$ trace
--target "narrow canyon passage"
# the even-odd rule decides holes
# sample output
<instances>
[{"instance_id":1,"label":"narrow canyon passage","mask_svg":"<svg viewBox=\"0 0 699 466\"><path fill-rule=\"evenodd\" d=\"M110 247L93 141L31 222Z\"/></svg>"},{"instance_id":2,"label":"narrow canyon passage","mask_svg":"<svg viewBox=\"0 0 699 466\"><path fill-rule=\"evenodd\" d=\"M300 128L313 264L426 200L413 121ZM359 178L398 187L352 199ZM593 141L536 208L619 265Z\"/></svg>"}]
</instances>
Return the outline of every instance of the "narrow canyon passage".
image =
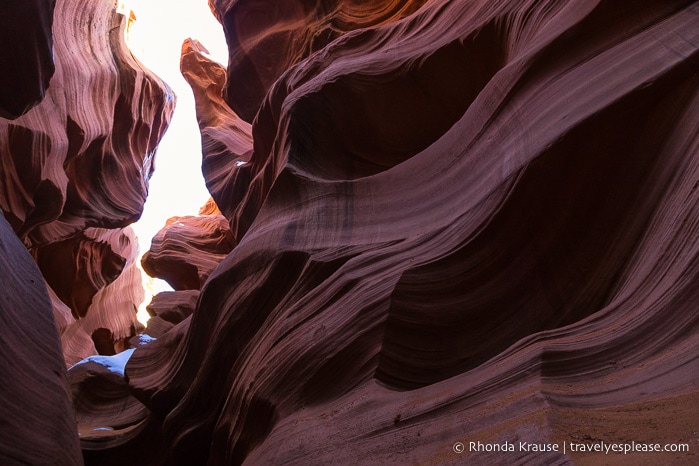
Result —
<instances>
[{"instance_id":1,"label":"narrow canyon passage","mask_svg":"<svg viewBox=\"0 0 699 466\"><path fill-rule=\"evenodd\" d=\"M6 0L0 7L0 379L0 464L264 465L269 464L696 464L699 446L699 1L613 0L288 0L183 0L176 2L92 0Z\"/></svg>"}]
</instances>

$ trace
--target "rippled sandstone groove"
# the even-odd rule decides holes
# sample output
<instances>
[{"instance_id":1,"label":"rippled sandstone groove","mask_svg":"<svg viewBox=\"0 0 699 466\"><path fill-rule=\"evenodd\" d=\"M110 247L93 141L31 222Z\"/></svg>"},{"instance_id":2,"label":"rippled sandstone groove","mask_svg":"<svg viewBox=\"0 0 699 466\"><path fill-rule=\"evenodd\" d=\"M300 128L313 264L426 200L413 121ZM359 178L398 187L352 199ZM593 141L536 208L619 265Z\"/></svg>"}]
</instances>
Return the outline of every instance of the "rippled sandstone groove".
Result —
<instances>
[{"instance_id":1,"label":"rippled sandstone groove","mask_svg":"<svg viewBox=\"0 0 699 466\"><path fill-rule=\"evenodd\" d=\"M227 219L216 208L216 213L195 216L175 217L168 219L165 227L158 232L152 241L150 250L144 254L142 261L144 271L151 276L165 280L176 290L198 290L218 264L233 248L235 244Z\"/></svg>"},{"instance_id":2,"label":"rippled sandstone groove","mask_svg":"<svg viewBox=\"0 0 699 466\"><path fill-rule=\"evenodd\" d=\"M648 423L683 405L674 427L636 431L639 441L691 441L697 418L699 324L694 302L699 302L699 178L698 11L696 2L530 1L439 1L428 2L410 16L376 27L349 32L297 61L273 56L273 81L248 108L226 107L218 89L245 85L234 59L226 72L205 58L195 41L183 45L182 68L195 93L209 189L231 224L237 245L204 282L195 313L172 333L135 352L125 370L135 394L161 419L174 464L306 464L310 463L455 464L468 460L494 464L569 461L560 452L457 456L450 447L456 440L552 442L582 434L624 441L631 418ZM615 413L617 421L602 432L578 420L602 411ZM231 26L239 19L219 15L232 45ZM672 459L691 464L692 455Z\"/></svg>"},{"instance_id":3,"label":"rippled sandstone groove","mask_svg":"<svg viewBox=\"0 0 699 466\"><path fill-rule=\"evenodd\" d=\"M139 273L135 266L137 243L133 232L124 228L140 216L147 195L156 146L168 126L175 102L174 95L167 85L136 61L124 44L124 32L130 19L116 12L114 2L64 0L55 2L53 37L54 48L52 65L55 69L41 102L14 119L0 119L0 206L12 227L32 252L46 277L68 365L98 351L114 352L121 349L119 341L134 335L140 325L136 319L135 307L142 299ZM41 64L50 63L36 55Z\"/></svg>"},{"instance_id":4,"label":"rippled sandstone groove","mask_svg":"<svg viewBox=\"0 0 699 466\"><path fill-rule=\"evenodd\" d=\"M0 185L2 272L1 294L2 384L0 464L81 464L75 420L64 367L98 351L114 354L129 345L128 338L137 332L136 306L141 300L140 275L134 264L138 242L128 226L141 215L153 169L155 150L170 121L176 100L170 88L133 58L123 40L130 18L116 12L116 3L109 0L7 1L0 6L0 36L3 40L0 62Z\"/></svg>"},{"instance_id":5,"label":"rippled sandstone groove","mask_svg":"<svg viewBox=\"0 0 699 466\"><path fill-rule=\"evenodd\" d=\"M222 24L229 48L229 59L223 97L233 111L246 121L251 122L269 90L277 79L289 68L325 46L338 37L352 30L374 27L400 19L416 11L426 0L377 0L369 2L361 2L350 0L292 0L283 2L248 0L208 0L214 14Z\"/></svg>"},{"instance_id":6,"label":"rippled sandstone groove","mask_svg":"<svg viewBox=\"0 0 699 466\"><path fill-rule=\"evenodd\" d=\"M133 462L136 451L155 464L461 464L558 463L581 460L572 453L456 454L451 447L457 441L549 443L573 439L690 443L696 440L699 386L699 136L699 8L694 1L434 1L424 3L378 2L378 11L355 3L293 2L254 14L262 3L212 1L232 48L228 70L209 61L196 41L184 43L181 67L195 94L207 186L230 226L233 249L213 270L197 268L195 292L160 299L174 308L152 312L172 317L157 339L135 349L123 376L82 365L73 373L73 396L82 432L91 434L83 447L105 446L91 461ZM92 68L60 58L44 101L13 121L0 120L2 160L0 203L11 226L38 257L65 257L50 247L84 241L84 250L106 262L82 270L79 293L53 281L53 295L36 285L37 272L9 262L20 282L5 282L3 298L16 315L18 291L37 297L43 317L52 303L57 320L69 321L97 300L97 283L108 283L124 257L110 241L85 241L89 227L120 228L140 213L152 153L172 109L166 88L134 71L129 75L143 86L122 90L123 68L109 69L90 82L104 93L79 101L76 79ZM66 423L64 368L55 365L54 398L38 396L38 403L54 402L40 425L56 413ZM91 8L58 1L54 24L78 25ZM44 331L49 354L25 380L49 374L58 349L47 326L35 324ZM181 260L195 235L168 229ZM692 465L696 453L658 456L658 461ZM14 340L6 325L1 334L21 356L28 343ZM66 433L66 465L74 458L75 438ZM21 314L15 327L32 327L40 318ZM41 455L56 447L47 441L34 449ZM13 422L11 435L27 435ZM96 170L110 177L82 177ZM93 345L111 341L99 334ZM120 93L111 94L117 75ZM8 357L0 368L15 368Z\"/></svg>"},{"instance_id":7,"label":"rippled sandstone groove","mask_svg":"<svg viewBox=\"0 0 699 466\"><path fill-rule=\"evenodd\" d=\"M63 239L89 227L115 228L127 226L140 216L147 193L147 183L152 173L155 148L166 128L174 108L174 94L164 83L135 60L124 44L123 35L129 19L115 12L114 3L107 0L95 2L64 0L56 3L54 35L56 69L43 102L13 121L0 119L0 148L2 152L0 206L11 224L26 245L35 246Z\"/></svg>"}]
</instances>

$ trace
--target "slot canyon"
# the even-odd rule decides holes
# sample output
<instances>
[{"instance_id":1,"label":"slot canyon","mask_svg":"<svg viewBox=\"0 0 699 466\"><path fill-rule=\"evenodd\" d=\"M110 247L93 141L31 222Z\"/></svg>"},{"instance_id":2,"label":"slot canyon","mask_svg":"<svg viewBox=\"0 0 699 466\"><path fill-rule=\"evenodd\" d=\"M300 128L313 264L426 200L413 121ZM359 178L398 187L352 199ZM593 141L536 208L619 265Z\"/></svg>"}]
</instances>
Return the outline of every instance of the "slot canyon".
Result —
<instances>
[{"instance_id":1,"label":"slot canyon","mask_svg":"<svg viewBox=\"0 0 699 466\"><path fill-rule=\"evenodd\" d=\"M200 40L187 38L181 46L180 69L193 94L201 147L201 170L210 198L194 216L186 212L169 219L142 252L132 225L142 216L161 141L168 130L179 96L129 49L124 35L139 13L121 9L115 0L2 0L0 14L0 465L328 465L699 464L699 1L680 0L208 0L208 6L226 38L227 66L213 60ZM146 302L150 319L142 324L136 313L145 298L140 269L171 286ZM592 446L631 445L687 445L687 449L606 453Z\"/></svg>"}]
</instances>

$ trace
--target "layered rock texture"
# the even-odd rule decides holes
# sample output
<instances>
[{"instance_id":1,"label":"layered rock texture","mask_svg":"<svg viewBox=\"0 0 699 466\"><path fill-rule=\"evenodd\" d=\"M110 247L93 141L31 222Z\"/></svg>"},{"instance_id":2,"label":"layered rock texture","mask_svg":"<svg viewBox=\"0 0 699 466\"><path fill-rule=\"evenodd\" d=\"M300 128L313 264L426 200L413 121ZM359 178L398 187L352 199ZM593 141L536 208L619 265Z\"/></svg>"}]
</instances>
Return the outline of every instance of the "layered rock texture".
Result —
<instances>
[{"instance_id":1,"label":"layered rock texture","mask_svg":"<svg viewBox=\"0 0 699 466\"><path fill-rule=\"evenodd\" d=\"M72 0L57 1L54 19L54 55L56 69L43 102L16 120L0 120L0 139L2 152L0 205L8 220L27 246L37 246L67 238L89 227L116 228L127 226L140 216L147 193L147 182L152 173L154 151L168 124L174 105L174 95L164 83L135 60L124 44L123 37L128 20L116 12L114 3L106 0L96 2Z\"/></svg>"},{"instance_id":2,"label":"layered rock texture","mask_svg":"<svg viewBox=\"0 0 699 466\"><path fill-rule=\"evenodd\" d=\"M136 309L145 297L141 282L141 271L137 268L138 242L131 227L123 229L106 229L90 228L68 239L37 248L33 252L50 290L54 295L54 313L62 333L63 350L67 365L71 365L88 356L96 353L110 355L128 347L127 340L144 327L136 319Z\"/></svg>"},{"instance_id":3,"label":"layered rock texture","mask_svg":"<svg viewBox=\"0 0 699 466\"><path fill-rule=\"evenodd\" d=\"M691 1L533 0L334 2L209 1L226 33L231 55L227 69L210 61L196 40L184 43L181 68L196 97L206 183L225 221L214 213L173 221L159 235L151 255L167 262L180 291L158 297L150 306L158 336L117 355L80 364L70 371L77 420L88 464L212 464L530 464L603 463L610 458L598 453L521 450L519 443L686 443L690 452L630 454L623 457L629 463L696 464L699 409L699 28L699 3ZM72 187L71 156L50 167L68 167L60 215L38 202L63 178L4 176L19 163L14 152L3 152L3 180L8 179L3 209L24 243L36 249L58 241L84 242L103 263L77 275L74 288L51 281L55 299L70 301L72 317L96 304L98 282L111 283L112 271L129 261L110 239L87 233L86 227L124 226L143 187L116 182L121 191L102 198L109 182ZM470 442L514 444L513 451L469 452ZM225 237L231 253L219 252L212 262L210 245ZM106 152L98 167L114 169ZM63 61L57 59L54 80L62 75ZM467 444L463 453L452 448L456 441ZM114 148L114 137L96 145ZM92 145L86 129L82 151ZM28 119L43 103L15 120ZM127 115L155 115L142 110Z\"/></svg>"},{"instance_id":4,"label":"layered rock texture","mask_svg":"<svg viewBox=\"0 0 699 466\"><path fill-rule=\"evenodd\" d=\"M296 63L328 45L331 41L352 30L374 27L401 19L417 10L426 0L378 0L367 2L352 0L293 0L281 3L277 2L250 0L209 0L212 11L223 26L229 50L229 60L223 97L233 111L246 121L251 122L269 90L280 76Z\"/></svg>"},{"instance_id":5,"label":"layered rock texture","mask_svg":"<svg viewBox=\"0 0 699 466\"><path fill-rule=\"evenodd\" d=\"M0 464L81 464L76 423L65 367L95 353L114 354L130 346L129 339L142 328L136 319L136 307L143 299L140 274L135 265L139 244L128 225L140 216L148 191L148 181L154 169L154 152L169 123L176 100L170 88L135 60L124 44L124 33L131 18L117 12L112 0L7 0L0 7L0 187L0 250L1 355ZM85 424L82 410L78 409L78 425ZM133 399L144 413L148 410ZM122 389L128 391L122 376Z\"/></svg>"},{"instance_id":6,"label":"layered rock texture","mask_svg":"<svg viewBox=\"0 0 699 466\"><path fill-rule=\"evenodd\" d=\"M132 231L124 228L140 216L148 191L148 180L152 174L155 149L169 122L175 102L172 90L135 60L124 44L124 33L130 19L116 12L114 2L63 0L55 3L29 2L32 7L11 3L2 7L12 13L2 19L14 22L12 28L2 30L5 35L17 31L12 46L27 47L20 39L27 34L46 33L45 41L34 40L36 51L28 50L26 56L14 54L37 65L33 73L22 67L3 67L3 78L22 82L25 87L36 81L33 94L16 85L12 95L25 101L22 116L16 116L19 105L2 105L14 119L0 119L0 206L16 233L33 254L47 281L68 365L97 352L112 354L124 346L120 341L135 335L140 325L136 319L136 308L143 298L139 272L135 265L139 245ZM35 5L49 20L26 17ZM48 61L40 52L50 46L55 45ZM44 99L28 111L36 96L45 95ZM26 75L23 82L15 73ZM51 16L55 25L51 36Z\"/></svg>"},{"instance_id":7,"label":"layered rock texture","mask_svg":"<svg viewBox=\"0 0 699 466\"><path fill-rule=\"evenodd\" d=\"M659 453L651 461L695 463L699 389L699 259L699 74L699 6L689 1L517 1L345 2L210 2L226 33L231 53L228 70L210 61L196 40L184 43L181 67L194 92L202 135L203 168L209 189L230 224L236 246L203 283L194 314L150 344L135 351L125 369L134 393L161 421L164 442L173 464L513 464L605 460L568 451L454 452L456 441L491 443L583 441L689 443L690 453ZM649 461L637 453L628 461Z\"/></svg>"},{"instance_id":8,"label":"layered rock texture","mask_svg":"<svg viewBox=\"0 0 699 466\"><path fill-rule=\"evenodd\" d=\"M202 208L199 216L172 217L168 220L166 226L158 232L152 240L151 247L143 256L142 265L145 272L152 276L165 280L176 290L199 290L213 270L234 247L235 242L227 220L221 213L213 202Z\"/></svg>"},{"instance_id":9,"label":"layered rock texture","mask_svg":"<svg viewBox=\"0 0 699 466\"><path fill-rule=\"evenodd\" d=\"M151 316L147 323L147 334L152 337L159 337L166 333L176 325L183 321L193 313L200 293L199 290L183 290L181 291L161 292L154 296L152 300L146 307L147 311Z\"/></svg>"}]
</instances>

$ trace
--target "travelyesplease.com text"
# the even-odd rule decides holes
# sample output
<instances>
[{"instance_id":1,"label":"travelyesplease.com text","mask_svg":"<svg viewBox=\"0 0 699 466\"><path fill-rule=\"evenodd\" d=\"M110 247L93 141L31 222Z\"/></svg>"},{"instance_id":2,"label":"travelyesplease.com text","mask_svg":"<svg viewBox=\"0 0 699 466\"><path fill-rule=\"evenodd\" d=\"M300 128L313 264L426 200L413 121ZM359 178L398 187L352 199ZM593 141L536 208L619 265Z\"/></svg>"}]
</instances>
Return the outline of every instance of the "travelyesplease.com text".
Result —
<instances>
[{"instance_id":1,"label":"travelyesplease.com text","mask_svg":"<svg viewBox=\"0 0 699 466\"><path fill-rule=\"evenodd\" d=\"M642 452L689 452L689 443L678 443L666 444L637 442L613 443L602 441L588 443L565 441L561 443L533 443L524 441L512 442L506 441L502 443L483 443L479 441L470 441L465 444L457 441L453 446L453 451L459 454L467 452L560 452L564 453L571 452L595 452L607 454L626 454Z\"/></svg>"}]
</instances>

